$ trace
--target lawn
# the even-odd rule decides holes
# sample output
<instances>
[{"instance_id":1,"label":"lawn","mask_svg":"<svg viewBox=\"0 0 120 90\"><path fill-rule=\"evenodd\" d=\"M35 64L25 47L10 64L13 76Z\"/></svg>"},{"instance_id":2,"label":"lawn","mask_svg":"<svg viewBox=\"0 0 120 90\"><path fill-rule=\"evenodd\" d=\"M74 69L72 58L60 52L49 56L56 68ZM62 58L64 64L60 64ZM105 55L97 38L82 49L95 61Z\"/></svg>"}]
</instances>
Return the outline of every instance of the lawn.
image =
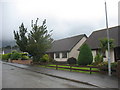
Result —
<instances>
[{"instance_id":1,"label":"lawn","mask_svg":"<svg viewBox=\"0 0 120 90\"><path fill-rule=\"evenodd\" d=\"M52 64L50 64L46 66L44 65L36 65L39 67L44 67L49 68L56 69L56 65ZM58 70L65 70L70 71L70 69L63 69L66 68L70 68L70 66L58 65ZM90 68L88 67L76 67L72 66L73 69L79 69L86 70L90 70ZM77 70L73 70L71 71L79 72L90 73L90 71L83 71ZM91 70L99 71L99 69L97 68L91 68ZM48 67L50 66L55 66L53 67ZM59 68L59 67L63 67L64 68ZM91 72L94 73L98 73L96 72ZM92 66L94 65L90 65L88 66Z\"/></svg>"}]
</instances>

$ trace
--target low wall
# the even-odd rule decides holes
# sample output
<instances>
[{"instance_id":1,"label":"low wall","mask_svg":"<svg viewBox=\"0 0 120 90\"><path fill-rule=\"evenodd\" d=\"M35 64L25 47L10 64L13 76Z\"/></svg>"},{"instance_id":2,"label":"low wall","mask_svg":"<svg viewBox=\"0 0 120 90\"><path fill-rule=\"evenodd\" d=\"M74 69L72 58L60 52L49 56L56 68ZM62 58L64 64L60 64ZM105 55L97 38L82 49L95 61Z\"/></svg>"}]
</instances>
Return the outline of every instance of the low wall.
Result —
<instances>
[{"instance_id":1,"label":"low wall","mask_svg":"<svg viewBox=\"0 0 120 90\"><path fill-rule=\"evenodd\" d=\"M13 60L10 62L14 63L23 64L31 64L32 62L32 60Z\"/></svg>"}]
</instances>

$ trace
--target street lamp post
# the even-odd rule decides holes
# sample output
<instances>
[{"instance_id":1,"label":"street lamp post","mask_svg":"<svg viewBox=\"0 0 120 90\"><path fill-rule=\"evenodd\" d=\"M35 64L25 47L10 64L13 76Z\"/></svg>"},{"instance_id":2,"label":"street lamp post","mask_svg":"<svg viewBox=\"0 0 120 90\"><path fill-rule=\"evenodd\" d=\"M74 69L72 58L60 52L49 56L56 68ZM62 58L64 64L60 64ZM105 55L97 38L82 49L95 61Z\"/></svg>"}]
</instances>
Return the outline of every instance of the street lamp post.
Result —
<instances>
[{"instance_id":1,"label":"street lamp post","mask_svg":"<svg viewBox=\"0 0 120 90\"><path fill-rule=\"evenodd\" d=\"M110 54L110 46L109 41L110 39L109 34L108 23L107 10L106 1L105 3L105 9L106 21L107 34L108 42L108 75L111 76L111 67Z\"/></svg>"}]
</instances>

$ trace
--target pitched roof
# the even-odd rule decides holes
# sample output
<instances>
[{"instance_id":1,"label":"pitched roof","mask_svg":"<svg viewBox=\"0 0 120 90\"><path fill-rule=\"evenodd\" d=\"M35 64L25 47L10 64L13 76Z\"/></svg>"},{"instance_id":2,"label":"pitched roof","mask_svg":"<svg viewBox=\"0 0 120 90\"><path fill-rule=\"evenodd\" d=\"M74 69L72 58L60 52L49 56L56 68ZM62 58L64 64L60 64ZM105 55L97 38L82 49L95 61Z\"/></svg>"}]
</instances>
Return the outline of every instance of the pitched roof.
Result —
<instances>
[{"instance_id":1,"label":"pitched roof","mask_svg":"<svg viewBox=\"0 0 120 90\"><path fill-rule=\"evenodd\" d=\"M107 37L107 30L105 29L101 29L103 30L94 31L89 37L86 41L85 43L87 43L90 47L92 49L96 49L100 48L100 43L99 39L101 39ZM117 26L109 28L109 35L111 39L114 39L114 43L115 47L116 47L120 46L120 26Z\"/></svg>"},{"instance_id":2,"label":"pitched roof","mask_svg":"<svg viewBox=\"0 0 120 90\"><path fill-rule=\"evenodd\" d=\"M57 40L54 41L50 50L47 51L47 53L58 52L71 51L71 49L84 37L88 37L84 34L76 36L63 39Z\"/></svg>"}]
</instances>

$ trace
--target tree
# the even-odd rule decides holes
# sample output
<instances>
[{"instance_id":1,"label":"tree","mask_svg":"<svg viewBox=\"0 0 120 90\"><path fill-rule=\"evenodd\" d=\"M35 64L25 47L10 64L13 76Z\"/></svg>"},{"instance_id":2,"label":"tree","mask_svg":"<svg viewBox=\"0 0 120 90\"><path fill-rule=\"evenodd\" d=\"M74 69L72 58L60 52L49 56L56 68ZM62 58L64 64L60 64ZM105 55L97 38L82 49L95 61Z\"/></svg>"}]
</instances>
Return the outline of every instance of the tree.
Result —
<instances>
[{"instance_id":1,"label":"tree","mask_svg":"<svg viewBox=\"0 0 120 90\"><path fill-rule=\"evenodd\" d=\"M17 31L16 33L14 30L14 37L16 41L16 43L19 47L20 50L24 52L27 52L27 48L28 42L26 41L28 41L26 36L27 30L27 28L25 28L23 22L19 28L19 32Z\"/></svg>"},{"instance_id":2,"label":"tree","mask_svg":"<svg viewBox=\"0 0 120 90\"><path fill-rule=\"evenodd\" d=\"M87 44L83 44L80 48L80 52L78 58L78 65L87 65L92 63L93 61L93 57L92 52L88 45Z\"/></svg>"},{"instance_id":3,"label":"tree","mask_svg":"<svg viewBox=\"0 0 120 90\"><path fill-rule=\"evenodd\" d=\"M102 38L104 39L100 39L100 46L102 54L103 56L105 52L107 49L108 51L108 39L106 38ZM109 39L110 50L111 49L115 48L114 47L114 40L113 39Z\"/></svg>"},{"instance_id":4,"label":"tree","mask_svg":"<svg viewBox=\"0 0 120 90\"><path fill-rule=\"evenodd\" d=\"M51 31L48 33L47 26L45 25L46 24L46 20L44 20L41 26L37 25L38 22L38 17L36 21L35 24L33 24L33 20L32 20L32 24L31 27L32 27L32 30L30 30L30 32L27 34L27 37L25 36L27 32L24 33L24 36L21 37L21 34L19 34L19 33L22 33L20 32L18 33L18 32L16 32L14 31L15 40L16 40L16 42L21 42L19 41L20 39L19 39L20 37L23 38L23 37L26 37L26 41L25 41L25 44L23 44L23 46L21 46L22 45L17 43L17 44L21 48L22 48L21 51L24 51L23 49L24 49L23 47L25 47L25 51L28 52L29 54L33 56L33 60L34 62L38 62L42 56L44 55L47 50L51 47L51 43L52 43L53 39L51 38L51 34L50 33ZM22 29L22 32L24 32L24 29ZM21 29L19 30L20 31Z\"/></svg>"}]
</instances>

